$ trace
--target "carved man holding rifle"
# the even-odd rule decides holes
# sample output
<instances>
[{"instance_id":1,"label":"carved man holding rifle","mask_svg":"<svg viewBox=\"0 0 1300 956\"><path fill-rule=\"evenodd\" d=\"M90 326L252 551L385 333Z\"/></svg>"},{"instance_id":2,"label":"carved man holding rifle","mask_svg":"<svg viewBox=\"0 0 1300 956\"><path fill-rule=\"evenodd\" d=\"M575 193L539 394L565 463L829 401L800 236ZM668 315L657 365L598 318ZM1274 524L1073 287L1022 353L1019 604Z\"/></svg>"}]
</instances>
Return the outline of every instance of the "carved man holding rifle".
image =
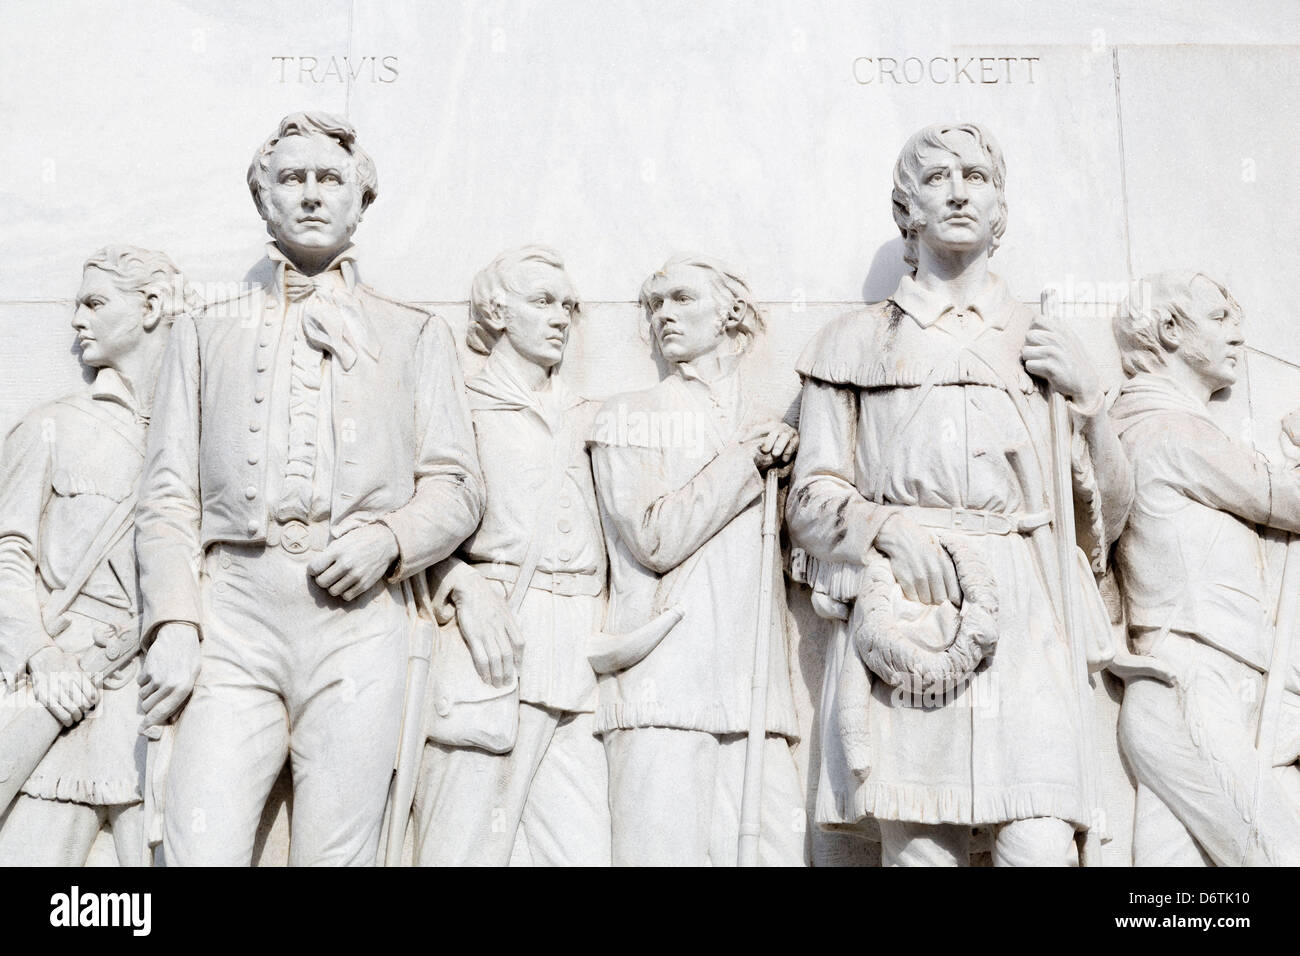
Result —
<instances>
[{"instance_id":1,"label":"carved man holding rifle","mask_svg":"<svg viewBox=\"0 0 1300 956\"><path fill-rule=\"evenodd\" d=\"M97 373L91 387L34 410L8 435L0 465L0 672L11 689L32 691L34 705L0 714L0 865L83 865L102 826L111 830L119 863L133 866L142 860L141 791L142 754L134 679L139 670L140 625L133 537L133 519L158 371L174 319L198 301L166 255L132 246L110 246L86 261L73 319L83 363Z\"/></svg>"}]
</instances>

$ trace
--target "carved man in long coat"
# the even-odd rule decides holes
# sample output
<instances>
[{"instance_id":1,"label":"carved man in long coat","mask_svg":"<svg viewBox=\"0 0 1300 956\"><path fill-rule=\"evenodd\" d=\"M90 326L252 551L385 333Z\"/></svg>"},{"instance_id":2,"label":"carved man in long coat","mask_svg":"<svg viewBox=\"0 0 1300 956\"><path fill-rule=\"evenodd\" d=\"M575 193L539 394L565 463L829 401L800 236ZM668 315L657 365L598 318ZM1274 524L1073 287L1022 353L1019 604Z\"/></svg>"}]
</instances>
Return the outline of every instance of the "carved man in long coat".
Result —
<instances>
[{"instance_id":1,"label":"carved man in long coat","mask_svg":"<svg viewBox=\"0 0 1300 956\"><path fill-rule=\"evenodd\" d=\"M1130 502L1131 483L1122 452L1108 422L1102 389L1076 337L1039 321L987 267L1006 223L1003 156L987 131L975 125L934 125L917 132L905 145L894 168L894 209L912 272L889 299L831 322L807 346L796 367L804 380L798 457L786 512L793 542L811 555L802 572L816 587L821 612L848 619L828 657L822 708L825 716L818 821L850 825L869 816L879 823L886 865L965 865L972 826L997 827L994 860L1003 865L1067 864L1076 832L1093 822L1088 790L1083 674L1063 626L1051 500L1052 464L1048 406L1039 378L1071 400L1074 427L1074 484L1080 529L1098 568ZM1102 658L1107 618L1083 555L1071 570L1083 636L1093 636L1093 659Z\"/></svg>"}]
</instances>

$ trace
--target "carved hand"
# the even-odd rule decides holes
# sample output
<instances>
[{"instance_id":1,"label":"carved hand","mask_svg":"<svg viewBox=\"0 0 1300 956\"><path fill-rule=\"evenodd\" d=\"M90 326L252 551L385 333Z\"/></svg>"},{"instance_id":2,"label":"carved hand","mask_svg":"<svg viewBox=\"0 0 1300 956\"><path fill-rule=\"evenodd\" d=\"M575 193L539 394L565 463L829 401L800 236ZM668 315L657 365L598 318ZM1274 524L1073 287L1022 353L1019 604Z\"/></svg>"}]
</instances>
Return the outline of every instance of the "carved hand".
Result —
<instances>
[{"instance_id":1,"label":"carved hand","mask_svg":"<svg viewBox=\"0 0 1300 956\"><path fill-rule=\"evenodd\" d=\"M935 606L946 600L959 607L962 596L952 560L931 534L901 512L896 512L885 521L875 539L875 547L890 560L892 571L906 598Z\"/></svg>"},{"instance_id":2,"label":"carved hand","mask_svg":"<svg viewBox=\"0 0 1300 956\"><path fill-rule=\"evenodd\" d=\"M1282 432L1281 441L1284 458L1293 466L1300 465L1300 409L1291 412L1282 419L1281 428Z\"/></svg>"},{"instance_id":3,"label":"carved hand","mask_svg":"<svg viewBox=\"0 0 1300 956\"><path fill-rule=\"evenodd\" d=\"M1046 381L1051 388L1067 398L1080 408L1091 409L1099 406L1103 393L1099 376L1082 343L1072 330L1057 322L1040 317L1035 319L1027 334L1022 352L1022 359L1029 373Z\"/></svg>"},{"instance_id":4,"label":"carved hand","mask_svg":"<svg viewBox=\"0 0 1300 956\"><path fill-rule=\"evenodd\" d=\"M197 627L187 622L169 622L161 626L146 656L139 676L141 708L146 715L141 727L141 733L153 726L161 726L183 705L193 690L200 669L200 653Z\"/></svg>"},{"instance_id":5,"label":"carved hand","mask_svg":"<svg viewBox=\"0 0 1300 956\"><path fill-rule=\"evenodd\" d=\"M791 426L780 420L773 420L756 425L741 440L742 444L751 444L755 465L761 474L774 467L781 469L786 473L793 461L798 448L799 438L797 431Z\"/></svg>"},{"instance_id":6,"label":"carved hand","mask_svg":"<svg viewBox=\"0 0 1300 956\"><path fill-rule=\"evenodd\" d=\"M315 579L318 586L345 601L352 601L369 590L383 577L399 554L397 541L391 530L381 523L376 522L356 529L333 541L324 552L310 562L307 570Z\"/></svg>"},{"instance_id":7,"label":"carved hand","mask_svg":"<svg viewBox=\"0 0 1300 956\"><path fill-rule=\"evenodd\" d=\"M32 677L33 692L37 700L65 727L70 727L82 720L85 715L96 706L101 692L91 676L82 670L76 658L65 653L56 646L49 646L39 651L28 660L28 669Z\"/></svg>"},{"instance_id":8,"label":"carved hand","mask_svg":"<svg viewBox=\"0 0 1300 956\"><path fill-rule=\"evenodd\" d=\"M451 590L450 599L456 609L458 625L480 678L493 686L506 686L514 676L524 648L524 637L506 601L489 582L475 573L470 573Z\"/></svg>"}]
</instances>

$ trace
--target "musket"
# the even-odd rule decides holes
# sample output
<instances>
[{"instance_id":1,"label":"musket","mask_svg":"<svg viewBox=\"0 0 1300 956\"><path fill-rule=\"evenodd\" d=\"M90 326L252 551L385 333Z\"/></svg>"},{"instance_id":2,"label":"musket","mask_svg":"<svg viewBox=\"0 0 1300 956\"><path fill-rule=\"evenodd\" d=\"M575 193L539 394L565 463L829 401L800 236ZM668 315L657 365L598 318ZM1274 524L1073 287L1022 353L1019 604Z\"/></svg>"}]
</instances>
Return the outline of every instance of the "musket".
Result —
<instances>
[{"instance_id":1,"label":"musket","mask_svg":"<svg viewBox=\"0 0 1300 956\"><path fill-rule=\"evenodd\" d=\"M1090 706L1093 696L1089 675L1085 637L1079 633L1075 610L1076 556L1070 423L1064 397L1050 388L1048 394L1051 430L1053 491L1052 500L1062 623L1072 656L1076 677L1079 682L1077 708L1080 726L1086 806L1091 818L1080 848L1080 866L1100 866L1101 844L1096 816L1100 809L1098 773L1096 763L1096 739L1095 717ZM1040 309L1044 316L1060 322L1059 295L1055 289L1046 289L1040 295Z\"/></svg>"},{"instance_id":2,"label":"musket","mask_svg":"<svg viewBox=\"0 0 1300 956\"><path fill-rule=\"evenodd\" d=\"M20 710L6 726L0 740L0 799L0 814L9 807L22 787L54 744L64 726L48 709L33 699L23 703ZM140 645L138 629L133 627L125 634L115 627L112 636L84 651L79 658L81 669L94 678L99 685L130 663L138 653Z\"/></svg>"},{"instance_id":3,"label":"musket","mask_svg":"<svg viewBox=\"0 0 1300 956\"><path fill-rule=\"evenodd\" d=\"M740 816L737 865L743 867L757 867L761 827L762 784L770 660L771 628L777 530L777 469L771 468L766 472L763 499L762 545L760 568L761 575L755 639L753 676L751 686L751 707L747 738Z\"/></svg>"}]
</instances>

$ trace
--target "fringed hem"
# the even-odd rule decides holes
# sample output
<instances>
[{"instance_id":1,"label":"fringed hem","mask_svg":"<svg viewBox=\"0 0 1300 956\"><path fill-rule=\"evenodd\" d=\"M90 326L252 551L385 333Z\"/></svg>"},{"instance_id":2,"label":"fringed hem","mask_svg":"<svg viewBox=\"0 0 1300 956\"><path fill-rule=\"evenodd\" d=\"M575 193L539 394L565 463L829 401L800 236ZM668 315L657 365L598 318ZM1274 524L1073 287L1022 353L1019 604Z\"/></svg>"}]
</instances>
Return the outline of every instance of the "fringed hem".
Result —
<instances>
[{"instance_id":1,"label":"fringed hem","mask_svg":"<svg viewBox=\"0 0 1300 956\"><path fill-rule=\"evenodd\" d=\"M21 793L42 799L77 803L96 806L130 805L142 802L138 781L120 780L98 781L61 777L53 777L37 772L20 789Z\"/></svg>"},{"instance_id":2,"label":"fringed hem","mask_svg":"<svg viewBox=\"0 0 1300 956\"><path fill-rule=\"evenodd\" d=\"M654 703L618 701L598 706L595 715L595 733L599 735L612 730L654 727L699 731L717 735L744 734L748 732L748 712L734 712L720 706L706 707L667 706ZM769 708L765 732L787 738L793 743L800 739L793 711L783 708L775 712Z\"/></svg>"},{"instance_id":3,"label":"fringed hem","mask_svg":"<svg viewBox=\"0 0 1300 956\"><path fill-rule=\"evenodd\" d=\"M828 827L854 824L868 817L927 824L953 824L981 826L1039 817L1052 817L1064 820L1081 829L1087 829L1087 821L1078 790L1067 786L1035 785L993 791L973 798L969 789L881 785L859 787L853 796L851 807L846 807L839 794L825 788L818 793L815 819L819 826Z\"/></svg>"}]
</instances>

